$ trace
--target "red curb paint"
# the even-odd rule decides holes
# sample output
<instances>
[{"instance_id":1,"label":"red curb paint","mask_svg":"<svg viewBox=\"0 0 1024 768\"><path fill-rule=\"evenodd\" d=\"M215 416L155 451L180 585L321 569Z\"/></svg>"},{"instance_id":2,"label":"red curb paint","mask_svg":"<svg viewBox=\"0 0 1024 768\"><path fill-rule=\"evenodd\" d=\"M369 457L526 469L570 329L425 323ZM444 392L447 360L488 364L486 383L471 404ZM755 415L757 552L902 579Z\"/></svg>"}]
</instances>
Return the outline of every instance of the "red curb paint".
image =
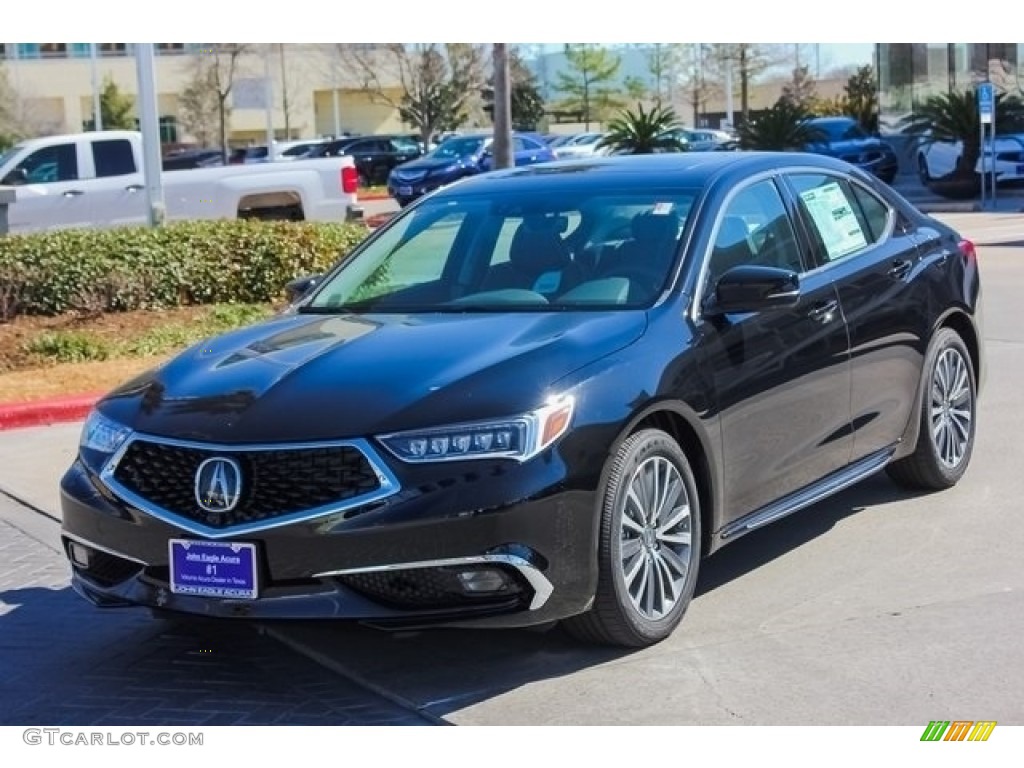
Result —
<instances>
[{"instance_id":1,"label":"red curb paint","mask_svg":"<svg viewBox=\"0 0 1024 768\"><path fill-rule=\"evenodd\" d=\"M81 420L87 416L95 402L106 393L99 392L21 403L0 403L0 430L3 430Z\"/></svg>"},{"instance_id":2,"label":"red curb paint","mask_svg":"<svg viewBox=\"0 0 1024 768\"><path fill-rule=\"evenodd\" d=\"M374 201L387 200L391 199L389 195L383 193L363 194L357 194L358 200L363 201Z\"/></svg>"}]
</instances>

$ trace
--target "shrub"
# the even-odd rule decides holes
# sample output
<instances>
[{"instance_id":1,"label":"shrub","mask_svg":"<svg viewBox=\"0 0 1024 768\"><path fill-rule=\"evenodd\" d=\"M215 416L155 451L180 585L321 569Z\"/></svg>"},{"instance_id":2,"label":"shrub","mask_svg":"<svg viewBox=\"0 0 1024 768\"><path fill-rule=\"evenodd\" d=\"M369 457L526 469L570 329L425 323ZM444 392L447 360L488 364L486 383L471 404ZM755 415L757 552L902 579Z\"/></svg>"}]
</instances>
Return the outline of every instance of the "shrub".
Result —
<instances>
[{"instance_id":1,"label":"shrub","mask_svg":"<svg viewBox=\"0 0 1024 768\"><path fill-rule=\"evenodd\" d=\"M194 304L227 303L266 303L281 299L285 283L303 274L323 272L352 250L369 231L362 224L234 220L180 222L157 228L124 228L105 230L72 230L1 237L0 247L0 323L18 314L58 314L70 311L97 312L163 308Z\"/></svg>"},{"instance_id":2,"label":"shrub","mask_svg":"<svg viewBox=\"0 0 1024 768\"><path fill-rule=\"evenodd\" d=\"M27 352L63 363L105 360L111 357L112 350L106 342L88 334L71 331L55 331L44 333L32 339L25 346Z\"/></svg>"}]
</instances>

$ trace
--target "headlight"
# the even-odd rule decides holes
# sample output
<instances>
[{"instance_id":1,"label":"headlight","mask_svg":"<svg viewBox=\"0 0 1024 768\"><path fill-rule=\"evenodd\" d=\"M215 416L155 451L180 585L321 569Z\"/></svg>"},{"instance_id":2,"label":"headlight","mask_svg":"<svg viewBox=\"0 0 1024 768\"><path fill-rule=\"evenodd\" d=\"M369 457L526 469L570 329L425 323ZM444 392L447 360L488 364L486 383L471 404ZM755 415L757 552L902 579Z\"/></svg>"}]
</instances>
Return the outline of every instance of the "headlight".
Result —
<instances>
[{"instance_id":1,"label":"headlight","mask_svg":"<svg viewBox=\"0 0 1024 768\"><path fill-rule=\"evenodd\" d=\"M129 428L114 421L93 410L84 424L80 440L80 447L109 455L114 453L121 446L131 433Z\"/></svg>"},{"instance_id":2,"label":"headlight","mask_svg":"<svg viewBox=\"0 0 1024 768\"><path fill-rule=\"evenodd\" d=\"M564 396L550 401L542 407L528 413L510 418L476 422L378 436L378 440L399 459L412 463L491 458L509 458L522 462L535 456L553 443L565 433L570 425L574 407L573 397Z\"/></svg>"}]
</instances>

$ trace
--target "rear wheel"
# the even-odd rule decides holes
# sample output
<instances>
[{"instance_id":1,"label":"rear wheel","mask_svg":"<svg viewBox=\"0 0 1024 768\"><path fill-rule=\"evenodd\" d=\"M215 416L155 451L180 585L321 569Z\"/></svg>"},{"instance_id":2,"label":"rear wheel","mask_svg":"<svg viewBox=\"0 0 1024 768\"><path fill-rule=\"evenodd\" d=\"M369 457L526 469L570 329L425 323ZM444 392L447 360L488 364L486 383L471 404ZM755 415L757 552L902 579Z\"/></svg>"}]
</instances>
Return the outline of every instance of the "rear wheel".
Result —
<instances>
[{"instance_id":1,"label":"rear wheel","mask_svg":"<svg viewBox=\"0 0 1024 768\"><path fill-rule=\"evenodd\" d=\"M926 362L927 389L922 399L919 433L914 453L887 466L887 474L900 485L916 489L941 490L955 485L965 473L972 454L976 427L976 379L969 353L960 336L951 328L941 328L936 335Z\"/></svg>"},{"instance_id":2,"label":"rear wheel","mask_svg":"<svg viewBox=\"0 0 1024 768\"><path fill-rule=\"evenodd\" d=\"M598 557L598 588L590 611L565 621L566 630L586 642L629 647L649 646L666 638L681 621L694 592L700 557L700 508L694 478L686 455L669 435L659 430L647 429L633 434L620 445L612 459L603 496Z\"/></svg>"}]
</instances>

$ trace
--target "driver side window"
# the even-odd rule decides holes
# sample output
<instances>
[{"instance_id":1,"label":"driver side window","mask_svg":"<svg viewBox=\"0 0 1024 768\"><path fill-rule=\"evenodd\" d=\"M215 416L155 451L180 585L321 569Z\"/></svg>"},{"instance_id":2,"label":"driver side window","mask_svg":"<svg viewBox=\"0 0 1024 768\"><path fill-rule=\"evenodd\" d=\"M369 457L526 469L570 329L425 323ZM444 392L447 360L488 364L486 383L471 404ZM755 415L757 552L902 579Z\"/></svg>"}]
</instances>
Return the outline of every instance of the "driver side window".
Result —
<instances>
[{"instance_id":1,"label":"driver side window","mask_svg":"<svg viewBox=\"0 0 1024 768\"><path fill-rule=\"evenodd\" d=\"M783 268L799 273L804 270L795 233L781 196L773 181L765 180L753 184L739 192L725 208L718 222L708 269L707 287L712 287L725 272L734 267L747 264Z\"/></svg>"},{"instance_id":2,"label":"driver side window","mask_svg":"<svg viewBox=\"0 0 1024 768\"><path fill-rule=\"evenodd\" d=\"M78 180L77 152L75 143L50 146L42 148L34 152L22 161L14 171L24 171L24 184L42 184Z\"/></svg>"}]
</instances>

